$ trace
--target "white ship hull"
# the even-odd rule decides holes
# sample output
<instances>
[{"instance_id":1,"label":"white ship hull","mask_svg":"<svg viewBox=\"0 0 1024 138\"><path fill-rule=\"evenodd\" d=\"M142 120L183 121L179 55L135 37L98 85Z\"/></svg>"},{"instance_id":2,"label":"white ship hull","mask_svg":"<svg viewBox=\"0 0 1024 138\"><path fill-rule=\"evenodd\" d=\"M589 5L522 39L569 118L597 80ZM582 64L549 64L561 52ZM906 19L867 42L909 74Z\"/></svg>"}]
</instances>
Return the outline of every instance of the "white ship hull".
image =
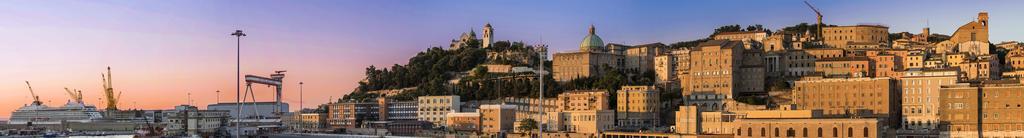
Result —
<instances>
[{"instance_id":1,"label":"white ship hull","mask_svg":"<svg viewBox=\"0 0 1024 138\"><path fill-rule=\"evenodd\" d=\"M69 102L62 107L50 107L43 105L39 105L35 104L22 107L13 112L9 120L8 124L17 124L21 125L30 123L34 125L41 124L61 124L64 122L90 122L102 118L102 114L93 106L80 103Z\"/></svg>"}]
</instances>

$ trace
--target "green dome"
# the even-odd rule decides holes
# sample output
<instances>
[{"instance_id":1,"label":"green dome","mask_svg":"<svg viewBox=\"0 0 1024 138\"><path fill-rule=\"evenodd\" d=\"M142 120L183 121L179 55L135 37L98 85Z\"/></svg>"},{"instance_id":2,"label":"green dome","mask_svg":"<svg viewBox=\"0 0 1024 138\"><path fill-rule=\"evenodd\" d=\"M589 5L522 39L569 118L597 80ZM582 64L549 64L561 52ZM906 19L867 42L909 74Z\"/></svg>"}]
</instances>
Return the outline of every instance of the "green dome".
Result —
<instances>
[{"instance_id":1,"label":"green dome","mask_svg":"<svg viewBox=\"0 0 1024 138\"><path fill-rule=\"evenodd\" d=\"M579 46L581 52L594 50L603 49L604 45L603 41L600 37L596 35L594 26L592 24L589 30L589 34L583 39Z\"/></svg>"}]
</instances>

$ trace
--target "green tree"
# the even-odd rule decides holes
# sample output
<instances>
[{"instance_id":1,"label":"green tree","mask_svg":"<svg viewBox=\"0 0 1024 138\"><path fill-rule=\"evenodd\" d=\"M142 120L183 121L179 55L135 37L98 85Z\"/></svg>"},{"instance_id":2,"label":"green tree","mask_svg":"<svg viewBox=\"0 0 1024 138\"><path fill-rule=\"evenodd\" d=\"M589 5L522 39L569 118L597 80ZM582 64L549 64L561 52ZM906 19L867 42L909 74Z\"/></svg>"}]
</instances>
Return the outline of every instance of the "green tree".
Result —
<instances>
[{"instance_id":1,"label":"green tree","mask_svg":"<svg viewBox=\"0 0 1024 138\"><path fill-rule=\"evenodd\" d=\"M520 121L520 125L516 127L518 127L518 129L522 130L527 133L529 133L536 129L538 129L538 122L532 119L527 118Z\"/></svg>"}]
</instances>

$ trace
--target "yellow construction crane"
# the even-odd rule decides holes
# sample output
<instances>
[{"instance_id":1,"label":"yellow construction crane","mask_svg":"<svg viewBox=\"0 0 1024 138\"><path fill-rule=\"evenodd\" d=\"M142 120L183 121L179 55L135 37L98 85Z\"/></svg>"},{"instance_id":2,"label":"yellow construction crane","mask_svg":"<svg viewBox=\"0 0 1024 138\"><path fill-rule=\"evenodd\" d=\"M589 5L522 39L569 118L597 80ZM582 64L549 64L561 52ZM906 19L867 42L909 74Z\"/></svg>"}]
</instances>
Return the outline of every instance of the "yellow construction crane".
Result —
<instances>
[{"instance_id":1,"label":"yellow construction crane","mask_svg":"<svg viewBox=\"0 0 1024 138\"><path fill-rule=\"evenodd\" d=\"M110 67L107 68L108 72L105 74L101 73L101 77L103 81L104 92L107 104L107 110L118 110L117 105L117 103L120 98L121 92L114 96L114 90L112 86L112 75L110 69Z\"/></svg>"},{"instance_id":2,"label":"yellow construction crane","mask_svg":"<svg viewBox=\"0 0 1024 138\"><path fill-rule=\"evenodd\" d=\"M66 90L68 94L71 99L78 103L84 103L82 93L80 90L77 90L73 91L66 87L64 89Z\"/></svg>"},{"instance_id":3,"label":"yellow construction crane","mask_svg":"<svg viewBox=\"0 0 1024 138\"><path fill-rule=\"evenodd\" d=\"M29 82L30 81L25 81L27 85L31 95L33 99L33 100L32 104L35 105L42 105L42 103L39 99L39 98L34 92Z\"/></svg>"},{"instance_id":4,"label":"yellow construction crane","mask_svg":"<svg viewBox=\"0 0 1024 138\"><path fill-rule=\"evenodd\" d=\"M823 33L822 26L823 25L822 20L823 16L819 10L811 5L809 2L805 1L804 2L805 4L816 13L817 17L817 24L816 37L818 40L822 40L822 31Z\"/></svg>"}]
</instances>

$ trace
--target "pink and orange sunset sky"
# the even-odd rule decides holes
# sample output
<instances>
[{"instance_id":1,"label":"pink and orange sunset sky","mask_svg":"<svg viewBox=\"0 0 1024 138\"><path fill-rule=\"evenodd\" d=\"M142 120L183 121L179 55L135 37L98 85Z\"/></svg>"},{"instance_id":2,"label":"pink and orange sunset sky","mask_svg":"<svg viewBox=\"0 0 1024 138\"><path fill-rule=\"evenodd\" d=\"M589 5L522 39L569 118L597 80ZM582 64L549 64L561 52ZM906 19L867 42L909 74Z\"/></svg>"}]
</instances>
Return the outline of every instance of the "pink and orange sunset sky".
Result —
<instances>
[{"instance_id":1,"label":"pink and orange sunset sky","mask_svg":"<svg viewBox=\"0 0 1024 138\"><path fill-rule=\"evenodd\" d=\"M276 70L286 70L284 101L290 103L292 111L299 108L299 81L304 82L304 107L313 107L350 92L363 77L364 68L370 65L383 66L402 64L415 53L434 46L446 46L461 33L474 29L478 32L482 25L488 22L495 26L495 39L549 44L554 52L573 50L585 34L587 25L595 24L599 35L608 43L637 44L660 42L665 44L705 37L718 26L736 24L747 25L762 24L772 29L815 20L813 13L800 1L497 1L277 1L269 0L243 1L239 0L209 1L188 0L174 1L46 1L14 0L0 2L0 59L4 59L0 72L0 118L6 118L15 109L31 102L24 80L29 82L45 104L58 107L69 100L63 87L83 90L86 102L103 108L100 76L109 65L112 69L115 90L124 92L119 106L123 109L167 109L187 103L187 94L191 93L194 104L202 108L216 101L219 89L221 102L233 102L235 95L235 37L228 35L238 28L249 34L242 41L242 74L268 75ZM1024 20L1015 14L1024 13L1020 1L982 1L967 3L956 1L927 2L913 1L810 1L824 12L827 24L851 25L862 23L878 23L890 26L890 32L918 32L924 27L930 27L933 33L950 34L959 26L974 19L979 11L989 11L991 20L991 41L996 43L1024 38ZM272 101L272 90L265 86L254 86L259 100Z\"/></svg>"}]
</instances>

